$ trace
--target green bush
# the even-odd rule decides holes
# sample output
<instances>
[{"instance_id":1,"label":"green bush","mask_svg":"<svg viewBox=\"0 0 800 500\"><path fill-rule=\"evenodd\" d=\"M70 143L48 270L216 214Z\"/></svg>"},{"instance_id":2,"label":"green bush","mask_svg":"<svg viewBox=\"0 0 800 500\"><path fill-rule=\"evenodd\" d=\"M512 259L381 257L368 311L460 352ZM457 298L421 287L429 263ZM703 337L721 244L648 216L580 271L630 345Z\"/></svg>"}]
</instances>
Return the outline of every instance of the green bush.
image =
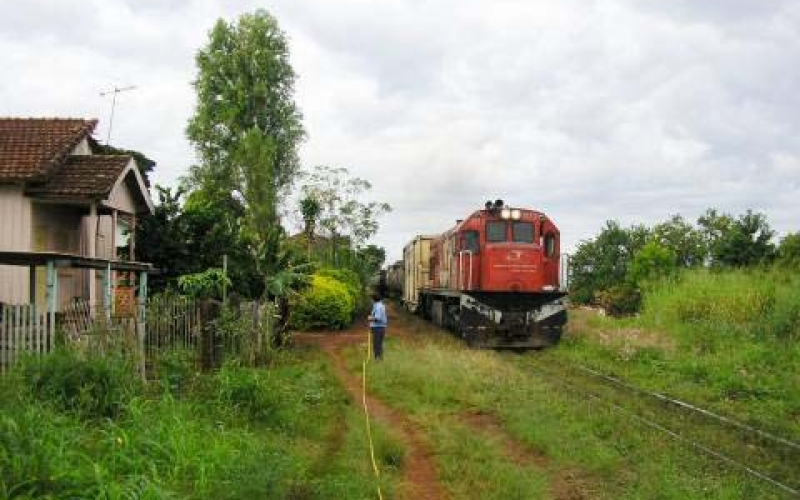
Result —
<instances>
[{"instance_id":1,"label":"green bush","mask_svg":"<svg viewBox=\"0 0 800 500\"><path fill-rule=\"evenodd\" d=\"M132 398L141 393L142 385L134 366L127 360L121 357L107 354L103 356L82 356L72 351L64 349L42 357L31 357L24 361L21 373L23 383L35 399L50 404L63 411L74 412L81 416L89 418L117 418Z\"/></svg>"},{"instance_id":2,"label":"green bush","mask_svg":"<svg viewBox=\"0 0 800 500\"><path fill-rule=\"evenodd\" d=\"M596 293L595 302L601 307L610 315L615 317L635 314L639 309L641 305L641 294L637 289L629 284L616 285Z\"/></svg>"},{"instance_id":3,"label":"green bush","mask_svg":"<svg viewBox=\"0 0 800 500\"><path fill-rule=\"evenodd\" d=\"M359 304L363 296L363 287L357 274L353 271L349 269L324 269L315 273L318 275L335 279L345 285L352 298L355 305Z\"/></svg>"},{"instance_id":4,"label":"green bush","mask_svg":"<svg viewBox=\"0 0 800 500\"><path fill-rule=\"evenodd\" d=\"M312 285L292 301L290 317L290 327L297 330L332 329L342 329L351 322L355 308L355 302L347 286L334 278L314 274L312 281Z\"/></svg>"}]
</instances>

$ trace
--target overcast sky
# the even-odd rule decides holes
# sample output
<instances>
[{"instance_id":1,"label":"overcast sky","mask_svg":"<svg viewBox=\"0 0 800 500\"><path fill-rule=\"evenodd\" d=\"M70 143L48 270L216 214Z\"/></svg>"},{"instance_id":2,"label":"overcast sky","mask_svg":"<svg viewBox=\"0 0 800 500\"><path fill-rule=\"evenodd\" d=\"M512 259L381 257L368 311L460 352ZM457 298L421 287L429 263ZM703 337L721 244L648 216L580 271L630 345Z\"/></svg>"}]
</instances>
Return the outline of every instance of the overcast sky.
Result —
<instances>
[{"instance_id":1,"label":"overcast sky","mask_svg":"<svg viewBox=\"0 0 800 500\"><path fill-rule=\"evenodd\" d=\"M512 205L543 210L560 225L566 251L596 234L606 220L653 224L679 212L692 221L709 206L739 215L749 208L765 213L779 234L800 230L800 8L798 0L519 0L406 0L280 0L267 3L175 0L0 0L0 115L99 118L96 138L106 141L111 100L98 94L115 86L137 85L118 99L110 143L143 152L158 162L153 181L172 186L196 159L183 133L194 106L195 55L217 18L231 19L261 6L274 15L289 38L292 64L297 74L296 95L309 135L300 152L305 167L321 164L342 166L373 183L372 198L392 204L394 212L383 219L375 242L387 248L390 260L399 258L402 245L415 234L440 232L490 199L502 198Z\"/></svg>"}]
</instances>

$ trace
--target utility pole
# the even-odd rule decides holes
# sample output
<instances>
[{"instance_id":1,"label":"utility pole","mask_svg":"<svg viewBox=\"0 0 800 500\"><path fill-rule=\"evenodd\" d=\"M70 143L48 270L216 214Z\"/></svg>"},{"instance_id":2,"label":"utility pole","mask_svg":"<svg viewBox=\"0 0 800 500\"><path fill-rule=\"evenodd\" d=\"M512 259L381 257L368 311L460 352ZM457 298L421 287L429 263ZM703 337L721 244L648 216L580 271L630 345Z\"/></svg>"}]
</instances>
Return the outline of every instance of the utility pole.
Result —
<instances>
[{"instance_id":1,"label":"utility pole","mask_svg":"<svg viewBox=\"0 0 800 500\"><path fill-rule=\"evenodd\" d=\"M134 85L123 87L118 87L115 85L112 90L105 91L100 93L100 96L104 97L108 95L112 95L112 100L110 116L106 144L108 146L110 142L112 128L114 116L115 106L117 95L123 92L132 90L138 87Z\"/></svg>"}]
</instances>

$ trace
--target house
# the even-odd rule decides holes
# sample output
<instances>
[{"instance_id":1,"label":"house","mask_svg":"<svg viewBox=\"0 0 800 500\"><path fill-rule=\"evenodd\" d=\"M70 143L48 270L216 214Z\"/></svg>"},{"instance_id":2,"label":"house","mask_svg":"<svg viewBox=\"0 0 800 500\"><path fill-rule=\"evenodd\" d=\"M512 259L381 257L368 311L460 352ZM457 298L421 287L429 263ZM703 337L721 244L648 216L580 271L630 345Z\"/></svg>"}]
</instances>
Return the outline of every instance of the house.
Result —
<instances>
[{"instance_id":1,"label":"house","mask_svg":"<svg viewBox=\"0 0 800 500\"><path fill-rule=\"evenodd\" d=\"M86 299L93 304L101 303L104 274L95 270L103 258L110 264L125 260L135 261L135 230L137 217L153 212L153 204L144 180L132 156L100 154L100 145L92 136L97 120L49 118L0 118L0 254L18 259L30 259L27 265L0 265L0 302L45 304L45 269L37 255L60 255L61 266L57 267L57 288L58 306L62 307L77 298ZM71 265L70 255L83 260L83 267Z\"/></svg>"}]
</instances>

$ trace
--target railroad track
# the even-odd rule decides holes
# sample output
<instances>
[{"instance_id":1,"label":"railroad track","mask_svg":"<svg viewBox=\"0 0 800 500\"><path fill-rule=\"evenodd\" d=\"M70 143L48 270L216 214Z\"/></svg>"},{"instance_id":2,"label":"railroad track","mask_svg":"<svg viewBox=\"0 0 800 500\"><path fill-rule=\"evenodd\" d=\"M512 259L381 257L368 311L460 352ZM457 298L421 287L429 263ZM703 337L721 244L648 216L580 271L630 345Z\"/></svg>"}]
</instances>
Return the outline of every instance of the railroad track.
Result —
<instances>
[{"instance_id":1,"label":"railroad track","mask_svg":"<svg viewBox=\"0 0 800 500\"><path fill-rule=\"evenodd\" d=\"M534 354L521 355L510 355L514 361L551 382L581 396L595 401L628 416L642 425L662 433L680 444L771 485L788 498L800 498L800 443L687 402L659 393L640 388L616 377L576 362L557 361L548 356L546 362Z\"/></svg>"}]
</instances>

